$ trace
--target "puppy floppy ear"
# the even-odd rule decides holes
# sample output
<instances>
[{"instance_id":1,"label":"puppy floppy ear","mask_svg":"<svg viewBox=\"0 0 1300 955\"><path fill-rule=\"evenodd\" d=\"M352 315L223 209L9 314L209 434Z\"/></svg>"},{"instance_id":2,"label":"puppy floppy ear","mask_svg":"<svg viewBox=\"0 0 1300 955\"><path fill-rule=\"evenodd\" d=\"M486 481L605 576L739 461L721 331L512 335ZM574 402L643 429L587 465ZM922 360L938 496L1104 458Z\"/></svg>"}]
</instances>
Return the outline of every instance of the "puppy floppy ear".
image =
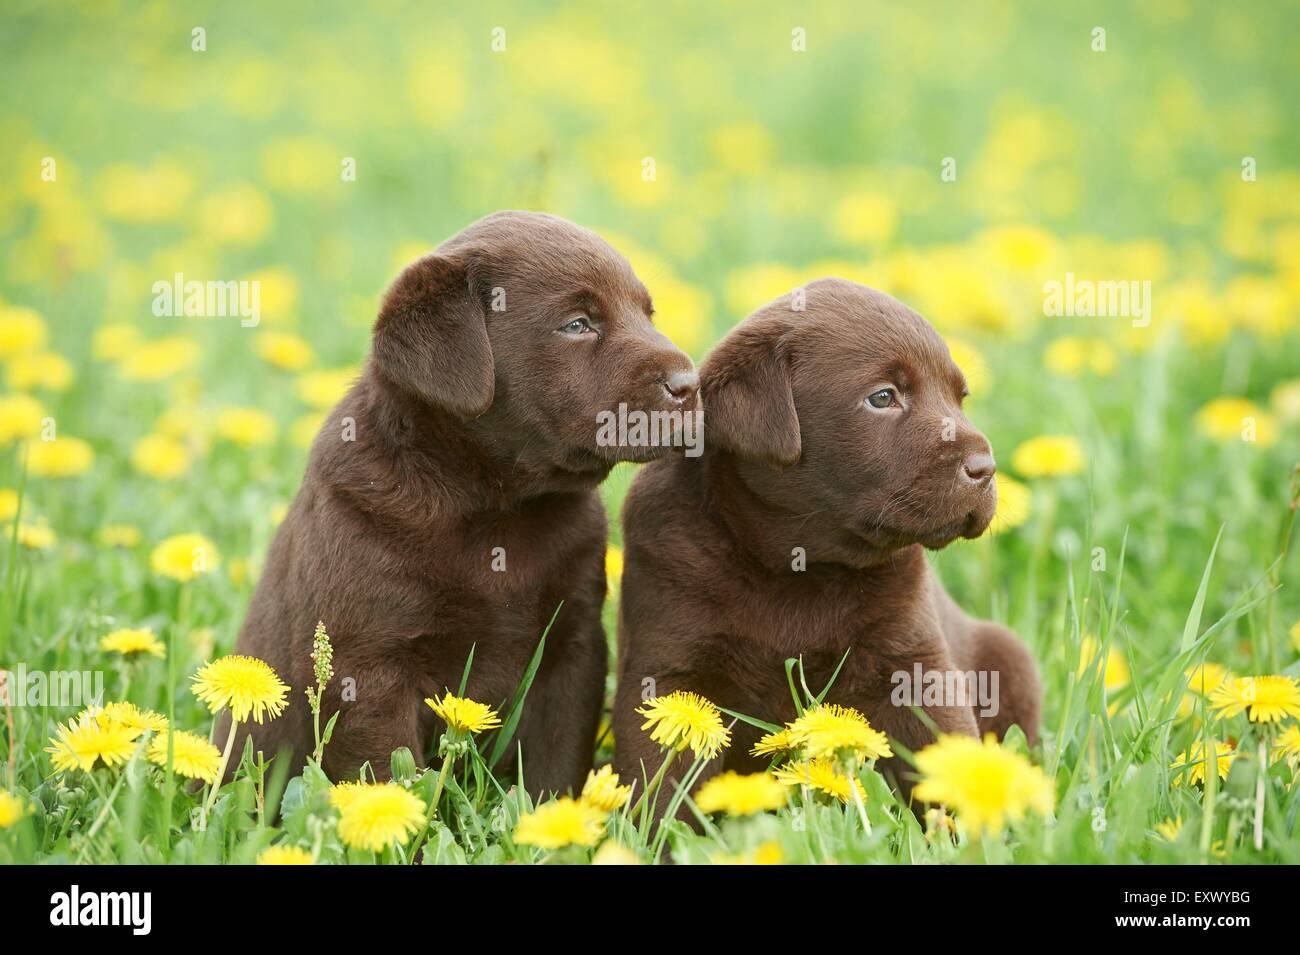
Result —
<instances>
[{"instance_id":1,"label":"puppy floppy ear","mask_svg":"<svg viewBox=\"0 0 1300 955\"><path fill-rule=\"evenodd\" d=\"M494 397L494 366L484 310L472 287L465 263L434 253L408 266L387 291L374 329L372 358L380 373L402 389L432 405L443 408L463 420L474 419L488 410Z\"/></svg>"},{"instance_id":2,"label":"puppy floppy ear","mask_svg":"<svg viewBox=\"0 0 1300 955\"><path fill-rule=\"evenodd\" d=\"M715 349L701 368L701 395L708 438L738 456L761 460L778 467L788 467L798 462L801 452L800 428L791 388L787 345L782 337L772 335L770 328L755 326L737 331Z\"/></svg>"}]
</instances>

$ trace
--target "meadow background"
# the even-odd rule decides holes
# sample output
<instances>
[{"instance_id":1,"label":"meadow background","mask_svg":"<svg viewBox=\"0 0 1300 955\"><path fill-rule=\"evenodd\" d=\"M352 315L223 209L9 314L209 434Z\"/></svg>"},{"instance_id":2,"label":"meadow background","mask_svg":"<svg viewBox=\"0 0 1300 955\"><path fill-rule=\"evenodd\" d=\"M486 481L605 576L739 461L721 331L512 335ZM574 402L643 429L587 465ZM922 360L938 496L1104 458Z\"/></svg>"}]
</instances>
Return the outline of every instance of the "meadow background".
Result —
<instances>
[{"instance_id":1,"label":"meadow background","mask_svg":"<svg viewBox=\"0 0 1300 955\"><path fill-rule=\"evenodd\" d=\"M170 714L174 725L207 737L212 717L188 687L197 667L231 650L271 536L298 486L311 436L363 361L379 295L401 267L477 217L501 208L546 209L598 230L627 255L654 296L662 329L697 359L753 308L815 276L837 274L890 291L938 326L971 379L970 417L994 443L1003 501L997 532L935 556L940 575L967 610L1013 626L1040 660L1045 691L1043 742L1029 757L1052 779L1055 809L979 840L946 817L913 818L866 768L870 833L852 807L800 793L783 809L671 833L677 856L690 861L1298 862L1296 761L1275 748L1264 773L1265 811L1256 827L1261 727L1242 716L1212 720L1186 674L1204 660L1238 675L1300 673L1296 558L1285 560L1300 449L1300 91L1294 55L1300 11L1288 2L1051 5L921 2L902 4L475 4L321 3L299 12L248 3L5 3L0 22L0 518L0 670L104 670L108 697ZM57 771L45 748L79 708L6 706L0 717L0 861L251 861L272 843L305 848L319 862L376 858L340 842L333 809L309 779L237 782L202 831L190 824L196 797L140 757L123 767ZM425 857L437 861L569 861L653 853L651 837L615 812L603 844L539 850L510 838L525 801L481 778L454 777ZM1043 284L1066 276L1152 282L1152 322L1044 316ZM261 281L261 320L154 317L152 284L173 277ZM217 548L209 572L181 584L150 559L158 543L185 532L203 534ZM1211 737L1236 745L1223 780L1194 783L1195 745ZM151 628L167 651L126 656L100 648L102 637L121 628ZM602 489L613 517L634 471L621 466ZM610 639L621 564L617 520L612 521Z\"/></svg>"}]
</instances>

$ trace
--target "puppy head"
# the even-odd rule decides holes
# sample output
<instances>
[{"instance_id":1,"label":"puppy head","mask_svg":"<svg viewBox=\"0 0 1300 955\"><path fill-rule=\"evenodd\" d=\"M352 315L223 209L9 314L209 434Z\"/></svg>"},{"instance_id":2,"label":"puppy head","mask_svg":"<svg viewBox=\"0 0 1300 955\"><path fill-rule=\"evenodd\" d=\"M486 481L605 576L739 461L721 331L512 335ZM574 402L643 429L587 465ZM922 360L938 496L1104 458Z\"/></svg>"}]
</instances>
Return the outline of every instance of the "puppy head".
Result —
<instances>
[{"instance_id":1,"label":"puppy head","mask_svg":"<svg viewBox=\"0 0 1300 955\"><path fill-rule=\"evenodd\" d=\"M696 409L698 380L690 359L653 327L651 297L626 261L596 234L552 215L504 211L478 221L405 270L388 291L375 328L372 361L379 375L413 397L452 416L504 455L520 454L523 465L599 481L618 460L648 460L665 452L664 446L620 446L598 441L598 422L624 405L629 412L680 412Z\"/></svg>"},{"instance_id":2,"label":"puppy head","mask_svg":"<svg viewBox=\"0 0 1300 955\"><path fill-rule=\"evenodd\" d=\"M790 294L762 308L739 325L711 354L701 370L708 448L734 454L749 488L770 505L794 517L805 516L807 529L839 544L835 550L886 552L915 543L938 549L960 536L976 537L986 529L997 505L991 445L961 411L967 385L942 339L923 318L886 294L840 279L821 279L804 287L805 309L796 312Z\"/></svg>"}]
</instances>

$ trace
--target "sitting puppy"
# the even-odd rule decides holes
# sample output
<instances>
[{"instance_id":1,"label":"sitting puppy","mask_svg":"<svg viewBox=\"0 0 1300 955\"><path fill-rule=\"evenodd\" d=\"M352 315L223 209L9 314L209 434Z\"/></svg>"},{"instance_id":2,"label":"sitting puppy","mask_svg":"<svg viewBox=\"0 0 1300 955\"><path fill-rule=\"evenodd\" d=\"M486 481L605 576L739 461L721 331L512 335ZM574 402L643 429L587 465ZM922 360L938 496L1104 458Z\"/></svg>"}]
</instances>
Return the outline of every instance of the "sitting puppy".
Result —
<instances>
[{"instance_id":1,"label":"sitting puppy","mask_svg":"<svg viewBox=\"0 0 1300 955\"><path fill-rule=\"evenodd\" d=\"M700 371L705 423L702 458L667 458L642 468L624 505L625 570L621 587L619 669L614 715L617 771L627 780L655 773L663 758L635 710L648 697L685 689L702 695L722 707L775 724L796 717L782 661L801 656L809 688L819 693L845 658L827 700L862 710L874 726L913 751L932 741L933 733L907 704L917 703L942 733L1003 733L1014 723L1035 740L1041 692L1033 660L1015 635L997 624L971 619L946 594L922 552L983 533L995 512L994 462L989 444L961 412L967 385L942 340L926 321L888 295L830 277L806 286L806 310L794 311L789 294L755 312L715 348ZM911 680L921 670L996 672L997 699L979 715L970 696L950 706L895 694L901 673ZM749 755L761 732L737 721L731 745L704 770L701 781L724 769L758 771L769 763Z\"/></svg>"},{"instance_id":2,"label":"sitting puppy","mask_svg":"<svg viewBox=\"0 0 1300 955\"><path fill-rule=\"evenodd\" d=\"M591 762L609 659L600 615L605 594L606 518L595 488L618 460L647 460L665 449L601 446L597 418L623 404L647 413L696 410L698 378L690 360L653 327L651 298L627 262L594 233L550 215L504 211L475 223L405 270L387 292L374 330L371 356L358 382L327 418L312 449L303 484L275 538L236 650L269 662L292 688L291 705L279 719L251 728L256 748L270 755L287 750L296 769L313 747L312 721L303 690L314 683L311 649L314 626L321 619L333 640L335 677L326 693L321 724L339 712L323 766L333 780L354 778L365 762L384 778L394 749L408 746L422 766L442 727L423 700L457 690L472 650L466 696L499 708L518 686L545 627L562 601L514 739L522 747L526 784L537 793L580 787Z\"/></svg>"}]
</instances>

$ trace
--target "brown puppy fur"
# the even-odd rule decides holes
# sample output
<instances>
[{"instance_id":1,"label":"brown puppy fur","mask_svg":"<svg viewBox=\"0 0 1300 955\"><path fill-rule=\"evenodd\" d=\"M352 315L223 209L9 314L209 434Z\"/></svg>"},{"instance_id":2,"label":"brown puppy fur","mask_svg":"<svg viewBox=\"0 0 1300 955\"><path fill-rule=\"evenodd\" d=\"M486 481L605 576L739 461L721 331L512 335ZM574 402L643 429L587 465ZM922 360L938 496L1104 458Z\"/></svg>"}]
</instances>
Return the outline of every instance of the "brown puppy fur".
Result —
<instances>
[{"instance_id":1,"label":"brown puppy fur","mask_svg":"<svg viewBox=\"0 0 1300 955\"><path fill-rule=\"evenodd\" d=\"M252 729L256 749L271 755L283 750L298 768L314 744L310 713L302 690L313 683L310 645L316 620L324 620L333 641L335 677L325 696L322 726L335 711L340 715L323 766L333 779L354 778L365 761L384 778L393 749L409 747L421 764L442 728L423 700L458 688L472 646L474 651L466 696L499 707L515 689L549 619L563 600L518 729L527 785L534 793L579 787L590 765L609 656L600 618L605 592L606 519L595 489L617 460L652 457L661 449L608 448L597 445L597 414L623 403L642 410L695 409L697 380L690 360L653 327L651 298L626 261L594 233L552 216L509 211L480 220L407 268L388 291L375 327L372 354L358 382L330 415L314 443L303 484L275 538L238 642L238 652L266 659L292 687L289 709L278 720Z\"/></svg>"},{"instance_id":2,"label":"brown puppy fur","mask_svg":"<svg viewBox=\"0 0 1300 955\"><path fill-rule=\"evenodd\" d=\"M624 506L625 569L621 587L619 675L614 714L617 770L627 779L653 774L663 759L635 711L647 696L681 690L695 691L723 707L777 724L795 717L782 661L802 656L809 688L819 693L849 651L827 700L861 709L873 725L914 751L933 737L911 708L891 703L892 675L900 671L998 671L998 715L979 719L971 705L922 707L943 733L1004 732L1014 722L1035 740L1041 693L1034 662L1015 634L996 624L969 618L945 593L922 551L984 532L995 510L994 464L988 443L961 412L966 384L941 338L921 317L887 295L846 281L824 278L806 286L806 310L796 312L788 295L746 318L711 354L700 371L705 414L704 453L697 459L674 456L641 469ZM760 732L737 721L731 745L705 769L701 781L722 770L757 771L769 762L748 754ZM902 766L891 766L901 785L910 788Z\"/></svg>"}]
</instances>

